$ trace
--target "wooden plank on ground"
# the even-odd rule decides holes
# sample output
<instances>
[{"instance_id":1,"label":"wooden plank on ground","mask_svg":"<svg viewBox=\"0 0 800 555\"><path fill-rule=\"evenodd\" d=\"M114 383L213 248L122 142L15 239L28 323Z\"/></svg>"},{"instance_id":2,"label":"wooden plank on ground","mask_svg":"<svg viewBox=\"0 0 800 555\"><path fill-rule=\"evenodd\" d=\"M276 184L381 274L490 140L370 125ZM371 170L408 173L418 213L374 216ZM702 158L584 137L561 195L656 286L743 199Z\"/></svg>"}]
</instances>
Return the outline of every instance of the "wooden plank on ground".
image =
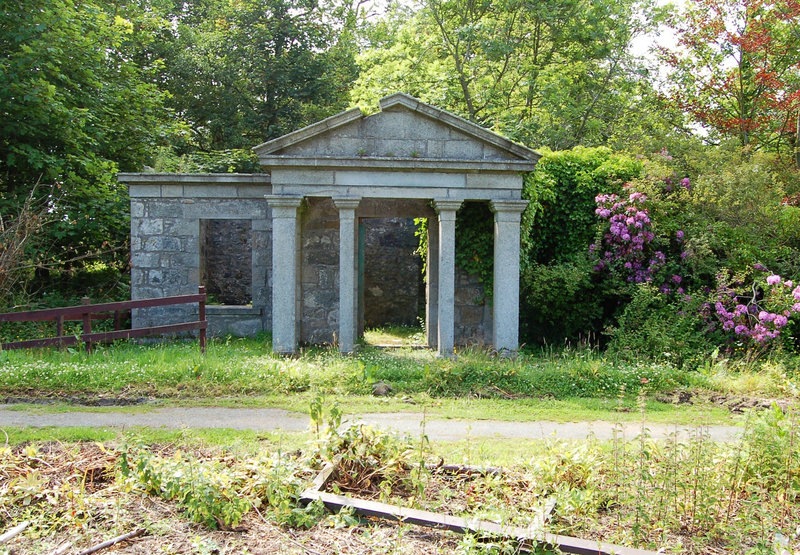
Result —
<instances>
[{"instance_id":1,"label":"wooden plank on ground","mask_svg":"<svg viewBox=\"0 0 800 555\"><path fill-rule=\"evenodd\" d=\"M527 528L499 524L492 522L441 514L339 495L325 492L314 491L310 489L304 492L302 498L307 501L320 500L327 508L337 511L343 508L351 508L358 514L440 529L444 529L460 533L473 533L499 537L512 538L527 544L543 543L558 548L561 552L580 555L655 555L655 552L625 547L594 541L546 533L542 531L540 524L535 524Z\"/></svg>"}]
</instances>

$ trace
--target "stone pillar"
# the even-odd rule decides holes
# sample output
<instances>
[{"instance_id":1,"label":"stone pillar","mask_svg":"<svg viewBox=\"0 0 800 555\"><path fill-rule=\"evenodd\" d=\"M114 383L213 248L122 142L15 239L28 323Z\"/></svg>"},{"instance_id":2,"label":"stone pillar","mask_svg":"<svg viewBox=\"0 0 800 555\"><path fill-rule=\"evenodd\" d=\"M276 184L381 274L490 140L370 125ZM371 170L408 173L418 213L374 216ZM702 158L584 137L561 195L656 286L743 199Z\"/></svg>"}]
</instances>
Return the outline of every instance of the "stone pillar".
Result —
<instances>
[{"instance_id":1,"label":"stone pillar","mask_svg":"<svg viewBox=\"0 0 800 555\"><path fill-rule=\"evenodd\" d=\"M357 324L356 319L356 269L357 265L356 252L356 240L355 211L358 206L360 199L346 198L334 198L333 201L339 212L339 333L338 342L340 351L344 353L352 352L354 345Z\"/></svg>"},{"instance_id":2,"label":"stone pillar","mask_svg":"<svg viewBox=\"0 0 800 555\"><path fill-rule=\"evenodd\" d=\"M296 284L297 270L296 266L297 248L297 212L303 198L267 194L266 198L272 212L272 325L273 351L283 354L293 354L296 349Z\"/></svg>"},{"instance_id":3,"label":"stone pillar","mask_svg":"<svg viewBox=\"0 0 800 555\"><path fill-rule=\"evenodd\" d=\"M436 210L438 214L439 234L438 279L438 334L437 349L440 356L447 357L452 357L454 353L454 326L455 304L454 300L455 278L455 232L456 212L463 202L443 199L434 201Z\"/></svg>"},{"instance_id":4,"label":"stone pillar","mask_svg":"<svg viewBox=\"0 0 800 555\"><path fill-rule=\"evenodd\" d=\"M519 346L518 328L519 324L519 288L520 224L521 214L529 202L528 201L492 201L490 205L494 215L494 261L493 312L493 347L502 355L506 355L517 350Z\"/></svg>"},{"instance_id":5,"label":"stone pillar","mask_svg":"<svg viewBox=\"0 0 800 555\"><path fill-rule=\"evenodd\" d=\"M438 348L438 286L439 230L438 219L433 217L429 217L427 227L427 235L428 247L426 265L426 337L429 348Z\"/></svg>"}]
</instances>

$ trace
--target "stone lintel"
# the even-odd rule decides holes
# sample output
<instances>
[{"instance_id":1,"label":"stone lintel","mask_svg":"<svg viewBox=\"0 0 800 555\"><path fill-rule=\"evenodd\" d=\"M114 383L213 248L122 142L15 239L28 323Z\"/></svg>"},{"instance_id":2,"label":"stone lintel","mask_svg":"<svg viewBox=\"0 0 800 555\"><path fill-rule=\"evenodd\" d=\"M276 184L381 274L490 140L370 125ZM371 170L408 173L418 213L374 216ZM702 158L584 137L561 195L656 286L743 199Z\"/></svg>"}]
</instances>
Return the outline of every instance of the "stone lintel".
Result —
<instances>
[{"instance_id":1,"label":"stone lintel","mask_svg":"<svg viewBox=\"0 0 800 555\"><path fill-rule=\"evenodd\" d=\"M386 169L392 171L406 170L423 171L462 172L526 172L533 171L536 165L536 161L524 160L460 160L433 158L375 157L293 156L263 155L258 158L262 165L271 168L279 168L300 167L314 169Z\"/></svg>"},{"instance_id":2,"label":"stone lintel","mask_svg":"<svg viewBox=\"0 0 800 555\"><path fill-rule=\"evenodd\" d=\"M459 188L437 187L409 187L376 185L372 186L317 186L296 184L298 185L280 185L275 187L275 192L279 194L309 197L317 197L328 198L339 195L385 200L396 199L429 201L430 199L439 198L463 201L473 200L478 201L497 200L514 200L520 198L520 191L504 189L484 189L480 190Z\"/></svg>"},{"instance_id":3,"label":"stone lintel","mask_svg":"<svg viewBox=\"0 0 800 555\"><path fill-rule=\"evenodd\" d=\"M117 174L118 181L127 185L165 185L205 184L251 184L268 185L270 181L270 175L265 173L261 174L219 173L194 174L186 173L156 173L142 172L136 173L122 172Z\"/></svg>"}]
</instances>

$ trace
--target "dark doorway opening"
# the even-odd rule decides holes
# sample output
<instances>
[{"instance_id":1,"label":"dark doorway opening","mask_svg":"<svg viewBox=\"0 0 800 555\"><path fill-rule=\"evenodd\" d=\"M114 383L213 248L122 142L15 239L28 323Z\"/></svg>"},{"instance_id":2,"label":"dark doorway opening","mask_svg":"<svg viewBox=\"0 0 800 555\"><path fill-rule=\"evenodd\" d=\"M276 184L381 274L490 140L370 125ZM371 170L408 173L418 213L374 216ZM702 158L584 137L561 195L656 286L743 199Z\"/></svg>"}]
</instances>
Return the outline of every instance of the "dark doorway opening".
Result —
<instances>
[{"instance_id":1,"label":"dark doorway opening","mask_svg":"<svg viewBox=\"0 0 800 555\"><path fill-rule=\"evenodd\" d=\"M200 221L200 283L204 285L210 298L210 304L235 305L247 305L252 303L252 226L250 220L238 219L208 219Z\"/></svg>"}]
</instances>

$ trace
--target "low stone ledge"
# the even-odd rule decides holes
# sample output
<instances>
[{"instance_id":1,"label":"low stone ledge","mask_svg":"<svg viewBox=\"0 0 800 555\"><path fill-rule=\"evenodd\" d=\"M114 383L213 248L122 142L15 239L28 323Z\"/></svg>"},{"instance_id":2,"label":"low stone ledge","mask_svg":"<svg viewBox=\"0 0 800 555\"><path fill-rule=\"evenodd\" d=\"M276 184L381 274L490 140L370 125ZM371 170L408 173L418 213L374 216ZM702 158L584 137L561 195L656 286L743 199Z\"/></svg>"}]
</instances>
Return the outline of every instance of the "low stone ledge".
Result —
<instances>
[{"instance_id":1,"label":"low stone ledge","mask_svg":"<svg viewBox=\"0 0 800 555\"><path fill-rule=\"evenodd\" d=\"M206 318L209 323L208 334L212 337L226 335L233 335L243 337L253 336L265 330L262 315L262 308L249 305L206 305ZM193 314L197 317L197 311Z\"/></svg>"},{"instance_id":2,"label":"low stone ledge","mask_svg":"<svg viewBox=\"0 0 800 555\"><path fill-rule=\"evenodd\" d=\"M262 312L262 308L249 305L222 305L206 304L206 312L207 316L260 316Z\"/></svg>"}]
</instances>

